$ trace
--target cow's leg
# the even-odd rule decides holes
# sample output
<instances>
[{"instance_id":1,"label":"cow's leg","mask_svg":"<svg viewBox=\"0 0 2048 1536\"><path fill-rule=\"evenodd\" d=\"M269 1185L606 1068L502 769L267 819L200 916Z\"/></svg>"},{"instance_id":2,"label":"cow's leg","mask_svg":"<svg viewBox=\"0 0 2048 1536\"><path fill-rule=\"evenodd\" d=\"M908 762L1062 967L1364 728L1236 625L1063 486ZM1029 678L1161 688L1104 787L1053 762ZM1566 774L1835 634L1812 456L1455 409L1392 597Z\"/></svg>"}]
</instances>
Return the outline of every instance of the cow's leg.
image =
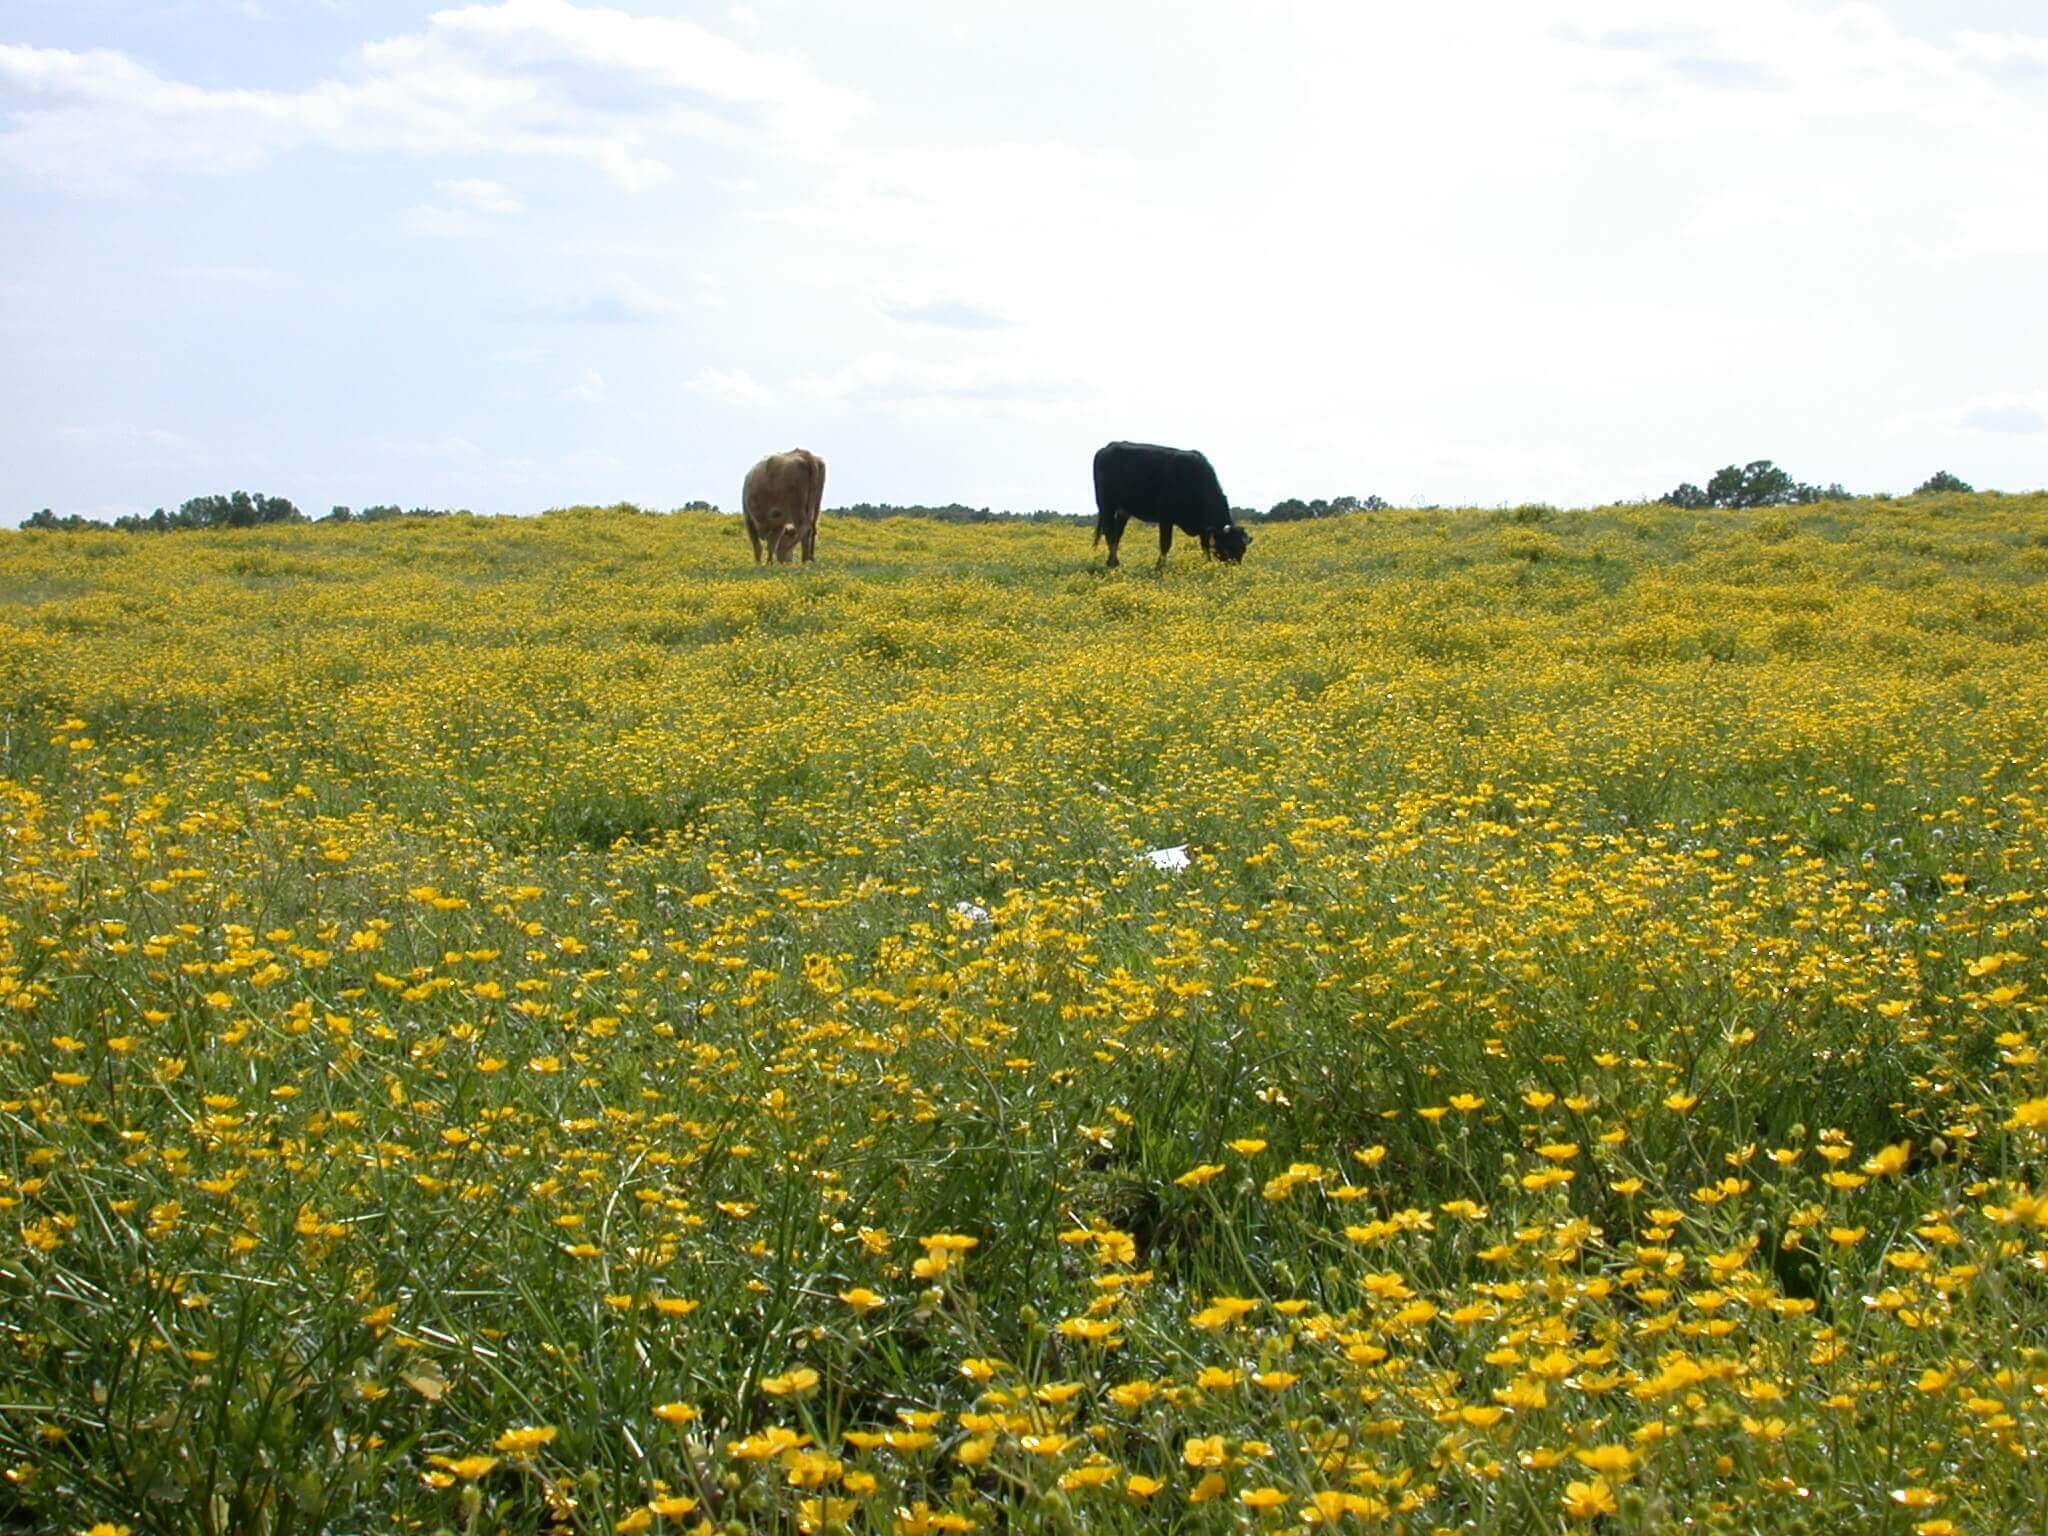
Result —
<instances>
[{"instance_id":1,"label":"cow's leg","mask_svg":"<svg viewBox=\"0 0 2048 1536\"><path fill-rule=\"evenodd\" d=\"M1105 535L1108 545L1107 568L1119 567L1118 547L1129 518L1119 512L1110 519Z\"/></svg>"},{"instance_id":2,"label":"cow's leg","mask_svg":"<svg viewBox=\"0 0 2048 1536\"><path fill-rule=\"evenodd\" d=\"M802 559L804 563L813 563L817 531L815 519L809 526L805 531L802 543Z\"/></svg>"},{"instance_id":3,"label":"cow's leg","mask_svg":"<svg viewBox=\"0 0 2048 1536\"><path fill-rule=\"evenodd\" d=\"M1175 525L1170 521L1161 522L1159 533L1159 560L1163 563L1166 559L1171 547Z\"/></svg>"},{"instance_id":4,"label":"cow's leg","mask_svg":"<svg viewBox=\"0 0 2048 1536\"><path fill-rule=\"evenodd\" d=\"M1213 556L1210 533L1206 530L1199 533L1198 538L1205 558Z\"/></svg>"},{"instance_id":5,"label":"cow's leg","mask_svg":"<svg viewBox=\"0 0 2048 1536\"><path fill-rule=\"evenodd\" d=\"M755 563L759 565L763 560L763 549L761 537L749 520L747 524L747 532L752 546Z\"/></svg>"}]
</instances>

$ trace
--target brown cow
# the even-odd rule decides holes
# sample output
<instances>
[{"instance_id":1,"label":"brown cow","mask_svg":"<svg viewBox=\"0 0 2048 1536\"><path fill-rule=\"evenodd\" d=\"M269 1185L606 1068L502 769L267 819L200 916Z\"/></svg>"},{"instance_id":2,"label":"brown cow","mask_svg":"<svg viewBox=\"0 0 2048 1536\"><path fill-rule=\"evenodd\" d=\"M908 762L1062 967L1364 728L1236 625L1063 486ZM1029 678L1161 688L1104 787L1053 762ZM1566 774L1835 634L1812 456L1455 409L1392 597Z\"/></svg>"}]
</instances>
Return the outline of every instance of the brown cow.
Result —
<instances>
[{"instance_id":1,"label":"brown cow","mask_svg":"<svg viewBox=\"0 0 2048 1536\"><path fill-rule=\"evenodd\" d=\"M757 564L764 560L764 542L775 563L789 563L794 550L800 546L804 563L813 561L826 469L824 460L806 450L798 449L762 458L748 473L743 484L743 514Z\"/></svg>"}]
</instances>

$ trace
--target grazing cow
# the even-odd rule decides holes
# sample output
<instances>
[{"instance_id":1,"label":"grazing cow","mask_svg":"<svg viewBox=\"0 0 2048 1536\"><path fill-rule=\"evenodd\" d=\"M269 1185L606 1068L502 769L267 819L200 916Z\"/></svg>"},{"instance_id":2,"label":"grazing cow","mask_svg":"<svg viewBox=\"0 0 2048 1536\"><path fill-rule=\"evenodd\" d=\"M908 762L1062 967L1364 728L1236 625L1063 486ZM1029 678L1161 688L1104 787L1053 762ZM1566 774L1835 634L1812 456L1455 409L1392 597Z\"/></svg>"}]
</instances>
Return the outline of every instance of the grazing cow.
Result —
<instances>
[{"instance_id":1,"label":"grazing cow","mask_svg":"<svg viewBox=\"0 0 2048 1536\"><path fill-rule=\"evenodd\" d=\"M1119 566L1118 545L1130 517L1159 525L1160 560L1165 560L1176 528L1199 537L1204 553L1231 563L1242 561L1251 535L1234 521L1213 467L1201 452L1115 441L1098 450L1092 465L1098 510L1095 543L1109 542L1108 567Z\"/></svg>"},{"instance_id":2,"label":"grazing cow","mask_svg":"<svg viewBox=\"0 0 2048 1536\"><path fill-rule=\"evenodd\" d=\"M804 563L813 561L826 469L824 460L806 450L798 449L762 458L748 473L743 484L743 515L757 564L762 563L765 553L777 563L787 563L800 546Z\"/></svg>"}]
</instances>

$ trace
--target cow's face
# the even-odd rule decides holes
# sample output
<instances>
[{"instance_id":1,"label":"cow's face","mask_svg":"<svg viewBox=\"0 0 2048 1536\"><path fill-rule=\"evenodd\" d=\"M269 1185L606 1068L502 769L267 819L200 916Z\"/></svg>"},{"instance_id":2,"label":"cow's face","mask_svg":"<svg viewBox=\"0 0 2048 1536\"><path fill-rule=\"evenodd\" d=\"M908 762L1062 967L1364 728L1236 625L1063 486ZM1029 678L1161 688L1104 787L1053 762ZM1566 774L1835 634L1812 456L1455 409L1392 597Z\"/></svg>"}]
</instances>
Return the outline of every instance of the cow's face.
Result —
<instances>
[{"instance_id":1,"label":"cow's face","mask_svg":"<svg viewBox=\"0 0 2048 1536\"><path fill-rule=\"evenodd\" d=\"M1229 563L1242 562L1252 536L1242 526L1232 523L1224 526L1214 537L1213 542L1218 558Z\"/></svg>"}]
</instances>

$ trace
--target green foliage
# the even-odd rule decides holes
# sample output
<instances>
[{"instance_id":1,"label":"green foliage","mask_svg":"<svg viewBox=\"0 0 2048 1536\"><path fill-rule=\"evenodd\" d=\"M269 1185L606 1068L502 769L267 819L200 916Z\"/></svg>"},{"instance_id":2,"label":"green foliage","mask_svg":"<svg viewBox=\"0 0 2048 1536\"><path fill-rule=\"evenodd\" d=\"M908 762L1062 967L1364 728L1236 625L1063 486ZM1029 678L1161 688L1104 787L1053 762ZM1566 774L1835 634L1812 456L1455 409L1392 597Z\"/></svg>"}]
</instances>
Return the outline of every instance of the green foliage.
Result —
<instances>
[{"instance_id":1,"label":"green foliage","mask_svg":"<svg viewBox=\"0 0 2048 1536\"><path fill-rule=\"evenodd\" d=\"M1662 497L1664 503L1687 511L1708 508L1747 509L1851 499L1851 493L1837 482L1824 487L1799 482L1770 460L1757 460L1745 465L1727 465L1712 476L1704 490L1687 481Z\"/></svg>"},{"instance_id":2,"label":"green foliage","mask_svg":"<svg viewBox=\"0 0 2048 1536\"><path fill-rule=\"evenodd\" d=\"M194 498L183 504L175 516L165 519L164 526L192 528L243 528L278 523L306 521L303 513L287 499L237 491L230 494Z\"/></svg>"},{"instance_id":3,"label":"green foliage","mask_svg":"<svg viewBox=\"0 0 2048 1536\"><path fill-rule=\"evenodd\" d=\"M112 530L124 532L166 532L187 530L236 529L307 521L305 516L289 499L239 491L228 494L197 497L184 502L175 514L159 508L147 516L127 514L107 523L72 514L61 518L46 508L22 523L24 528L70 531Z\"/></svg>"},{"instance_id":4,"label":"green foliage","mask_svg":"<svg viewBox=\"0 0 2048 1536\"><path fill-rule=\"evenodd\" d=\"M1916 489L1915 495L1954 493L1963 494L1973 493L1974 487L1946 470L1942 470L1933 475Z\"/></svg>"},{"instance_id":5,"label":"green foliage","mask_svg":"<svg viewBox=\"0 0 2048 1536\"><path fill-rule=\"evenodd\" d=\"M74 514L59 516L46 507L24 521L22 528L62 531L170 532L192 530L234 530L310 521L289 499L237 491L231 494L193 498L172 514L159 507L149 516L130 514L105 522ZM457 511L419 507L408 510L395 505L370 506L357 513L347 506L337 505L317 521L324 525L472 515L465 508Z\"/></svg>"},{"instance_id":6,"label":"green foliage","mask_svg":"<svg viewBox=\"0 0 2048 1536\"><path fill-rule=\"evenodd\" d=\"M1384 511L1389 504L1375 494L1361 498L1345 494L1330 500L1290 498L1277 503L1264 514L1252 513L1239 515L1239 521L1289 522L1313 520L1362 512Z\"/></svg>"},{"instance_id":7,"label":"green foliage","mask_svg":"<svg viewBox=\"0 0 2048 1536\"><path fill-rule=\"evenodd\" d=\"M25 529L61 531L83 531L107 528L107 524L75 514L59 515L46 506L24 520L21 525Z\"/></svg>"}]
</instances>

